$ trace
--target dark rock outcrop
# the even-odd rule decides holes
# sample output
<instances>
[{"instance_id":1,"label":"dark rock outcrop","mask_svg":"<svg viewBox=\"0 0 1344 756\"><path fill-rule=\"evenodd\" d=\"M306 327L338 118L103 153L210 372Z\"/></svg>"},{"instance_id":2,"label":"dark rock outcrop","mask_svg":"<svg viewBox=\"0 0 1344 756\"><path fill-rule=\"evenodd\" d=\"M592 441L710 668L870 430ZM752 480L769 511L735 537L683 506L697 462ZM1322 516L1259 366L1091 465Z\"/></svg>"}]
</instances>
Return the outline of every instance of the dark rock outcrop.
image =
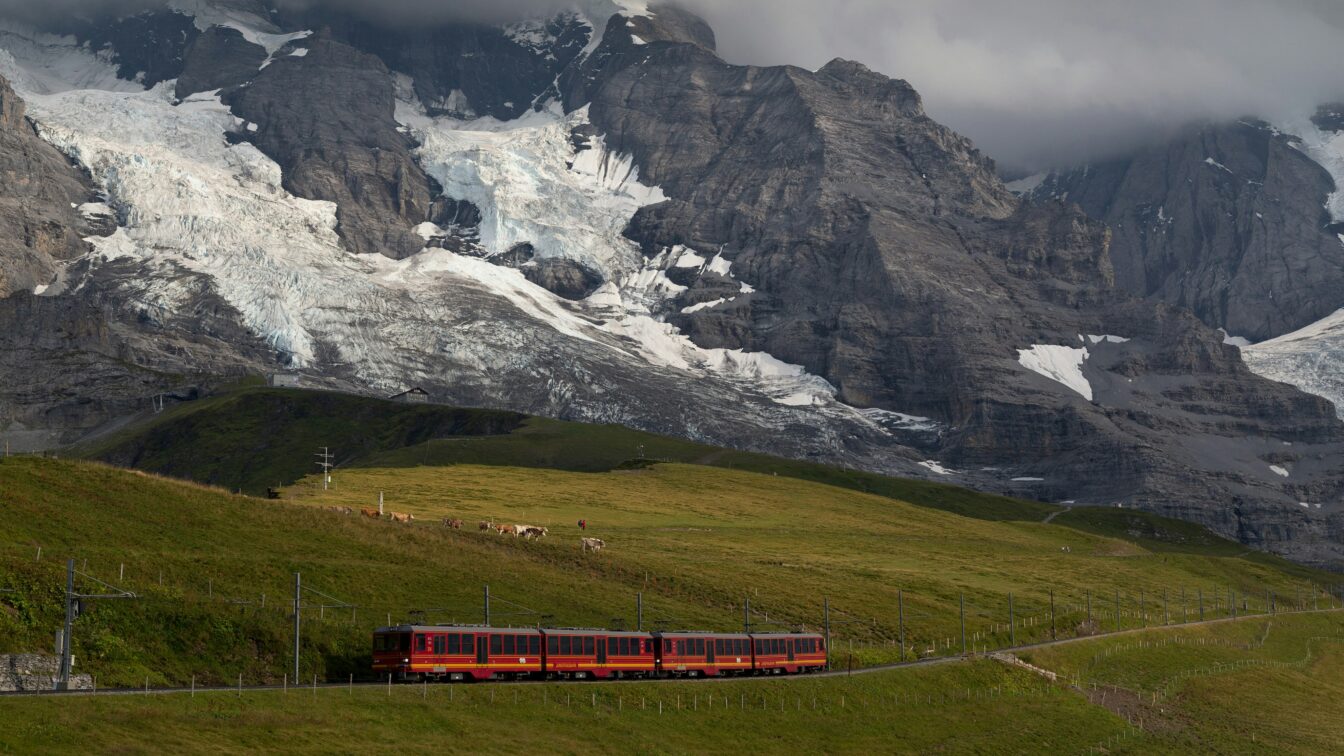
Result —
<instances>
[{"instance_id":1,"label":"dark rock outcrop","mask_svg":"<svg viewBox=\"0 0 1344 756\"><path fill-rule=\"evenodd\" d=\"M1135 295L1189 308L1207 324L1255 341L1273 338L1319 320L1344 305L1344 249L1324 207L1326 198L1335 188L1329 173L1292 145L1292 139L1261 123L1247 121L1191 129L1177 138L1129 157L1052 175L1031 193L1036 201L1062 200L1079 205L1089 216L1107 223L1113 230L1111 253L1118 287Z\"/></svg>"},{"instance_id":2,"label":"dark rock outcrop","mask_svg":"<svg viewBox=\"0 0 1344 756\"><path fill-rule=\"evenodd\" d=\"M56 277L58 262L79 256L88 247L82 237L92 232L77 207L94 199L94 190L87 177L64 156L39 137L25 116L26 106L4 79L0 78L0 298L51 284Z\"/></svg>"},{"instance_id":3,"label":"dark rock outcrop","mask_svg":"<svg viewBox=\"0 0 1344 756\"><path fill-rule=\"evenodd\" d=\"M562 13L548 20L515 25L509 28L467 23L447 23L419 25L369 23L368 16L334 12L326 8L285 9L281 19L291 28L321 28L337 40L378 57L392 69L412 77L417 97L431 115L462 117L491 116L505 121L522 115L550 92L554 81L586 47L594 31L586 21L572 13Z\"/></svg>"},{"instance_id":4,"label":"dark rock outcrop","mask_svg":"<svg viewBox=\"0 0 1344 756\"><path fill-rule=\"evenodd\" d=\"M574 300L581 300L589 296L599 288L603 282L601 274L576 261L565 258L545 258L531 263L522 268L525 277L530 281L565 299Z\"/></svg>"},{"instance_id":5,"label":"dark rock outcrop","mask_svg":"<svg viewBox=\"0 0 1344 756\"><path fill-rule=\"evenodd\" d=\"M175 94L180 100L195 92L205 92L240 85L255 76L267 58L265 48L247 41L239 31L230 27L214 26L200 34L186 51L183 69L176 83Z\"/></svg>"},{"instance_id":6,"label":"dark rock outcrop","mask_svg":"<svg viewBox=\"0 0 1344 756\"><path fill-rule=\"evenodd\" d=\"M257 127L239 134L282 166L285 189L301 197L336 202L341 238L354 253L376 253L399 259L423 250L426 241L412 229L422 222L448 221L456 212L456 205L440 198L438 188L413 159L411 139L401 131L394 118L395 100L392 75L379 59L324 36L303 41L308 52L304 57L281 54L246 86L227 91L223 98L236 115Z\"/></svg>"},{"instance_id":7,"label":"dark rock outcrop","mask_svg":"<svg viewBox=\"0 0 1344 756\"><path fill-rule=\"evenodd\" d=\"M192 17L175 11L149 11L107 23L91 26L79 37L95 50L108 49L118 69L119 78L138 81L149 87L175 78L182 72L187 51L200 34Z\"/></svg>"}]
</instances>

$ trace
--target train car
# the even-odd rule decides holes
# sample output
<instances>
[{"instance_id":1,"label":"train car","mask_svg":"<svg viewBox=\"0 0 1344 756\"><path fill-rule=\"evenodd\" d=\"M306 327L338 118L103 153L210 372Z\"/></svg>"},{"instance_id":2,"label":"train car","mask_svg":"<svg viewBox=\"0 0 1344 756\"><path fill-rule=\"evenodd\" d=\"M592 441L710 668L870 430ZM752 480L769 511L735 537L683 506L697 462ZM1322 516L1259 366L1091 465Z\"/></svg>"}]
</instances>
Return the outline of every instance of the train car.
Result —
<instances>
[{"instance_id":1,"label":"train car","mask_svg":"<svg viewBox=\"0 0 1344 756\"><path fill-rule=\"evenodd\" d=\"M824 638L818 634L800 633L779 633L761 634L751 634L753 669L757 674L790 674L823 670L826 666L826 651Z\"/></svg>"},{"instance_id":2,"label":"train car","mask_svg":"<svg viewBox=\"0 0 1344 756\"><path fill-rule=\"evenodd\" d=\"M654 632L659 672L664 675L693 677L748 673L753 669L749 635L741 634L728 634L685 632Z\"/></svg>"},{"instance_id":3,"label":"train car","mask_svg":"<svg viewBox=\"0 0 1344 756\"><path fill-rule=\"evenodd\" d=\"M543 630L546 641L546 674L552 677L574 679L651 676L656 670L653 639L649 634L595 629L571 629L561 628Z\"/></svg>"},{"instance_id":4,"label":"train car","mask_svg":"<svg viewBox=\"0 0 1344 756\"><path fill-rule=\"evenodd\" d=\"M374 634L373 670L381 676L390 674L398 681L519 679L544 675L543 636L538 630L525 628L509 629L474 626L426 626L402 625L377 629Z\"/></svg>"}]
</instances>

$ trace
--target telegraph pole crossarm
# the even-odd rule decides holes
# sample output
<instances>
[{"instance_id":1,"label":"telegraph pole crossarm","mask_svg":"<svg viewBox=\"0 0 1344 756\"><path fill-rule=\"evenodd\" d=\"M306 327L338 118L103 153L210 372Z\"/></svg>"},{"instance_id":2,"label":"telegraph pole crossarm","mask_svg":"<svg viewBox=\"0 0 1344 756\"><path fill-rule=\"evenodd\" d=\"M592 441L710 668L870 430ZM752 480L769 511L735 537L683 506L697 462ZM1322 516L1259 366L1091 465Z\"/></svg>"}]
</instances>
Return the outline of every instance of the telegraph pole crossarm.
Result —
<instances>
[{"instance_id":1,"label":"telegraph pole crossarm","mask_svg":"<svg viewBox=\"0 0 1344 756\"><path fill-rule=\"evenodd\" d=\"M138 597L135 593L112 585L89 575L79 572L75 568L75 559L71 558L67 560L67 572L64 627L61 639L59 672L55 690L68 690L72 668L71 639L74 621L80 612L83 599L133 599ZM75 591L75 580L76 576L105 588L107 593L79 593Z\"/></svg>"}]
</instances>

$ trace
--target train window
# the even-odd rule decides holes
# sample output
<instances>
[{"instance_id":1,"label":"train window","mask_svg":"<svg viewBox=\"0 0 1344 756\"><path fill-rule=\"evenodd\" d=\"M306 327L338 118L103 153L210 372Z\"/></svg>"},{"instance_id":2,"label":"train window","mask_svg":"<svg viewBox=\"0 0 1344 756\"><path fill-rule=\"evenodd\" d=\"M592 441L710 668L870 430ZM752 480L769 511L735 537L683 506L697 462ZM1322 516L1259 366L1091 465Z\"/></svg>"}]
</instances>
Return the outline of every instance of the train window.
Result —
<instances>
[{"instance_id":1,"label":"train window","mask_svg":"<svg viewBox=\"0 0 1344 756\"><path fill-rule=\"evenodd\" d=\"M696 639L695 643L696 647L695 654L698 656L704 656L706 652L705 651L705 639Z\"/></svg>"},{"instance_id":2,"label":"train window","mask_svg":"<svg viewBox=\"0 0 1344 756\"><path fill-rule=\"evenodd\" d=\"M632 639L623 637L618 639L617 650L618 655L624 656L628 656L632 655L631 644Z\"/></svg>"},{"instance_id":3,"label":"train window","mask_svg":"<svg viewBox=\"0 0 1344 756\"><path fill-rule=\"evenodd\" d=\"M572 651L572 638L569 636L562 636L560 639L560 655L570 655Z\"/></svg>"},{"instance_id":4,"label":"train window","mask_svg":"<svg viewBox=\"0 0 1344 756\"><path fill-rule=\"evenodd\" d=\"M511 656L515 654L515 636L509 635L503 637L503 654Z\"/></svg>"},{"instance_id":5,"label":"train window","mask_svg":"<svg viewBox=\"0 0 1344 756\"><path fill-rule=\"evenodd\" d=\"M462 640L461 653L467 655L473 655L475 652L475 635L463 635Z\"/></svg>"},{"instance_id":6,"label":"train window","mask_svg":"<svg viewBox=\"0 0 1344 756\"><path fill-rule=\"evenodd\" d=\"M547 645L548 653L554 655L559 655L559 638L556 636L547 636Z\"/></svg>"},{"instance_id":7,"label":"train window","mask_svg":"<svg viewBox=\"0 0 1344 756\"><path fill-rule=\"evenodd\" d=\"M445 648L446 640L444 635L436 635L433 639L433 646L434 650L433 653L437 655L443 655L445 652Z\"/></svg>"},{"instance_id":8,"label":"train window","mask_svg":"<svg viewBox=\"0 0 1344 756\"><path fill-rule=\"evenodd\" d=\"M461 653L461 636L457 634L451 634L447 636L446 653L451 655L455 655Z\"/></svg>"},{"instance_id":9,"label":"train window","mask_svg":"<svg viewBox=\"0 0 1344 756\"><path fill-rule=\"evenodd\" d=\"M491 655L503 655L503 636L499 635L491 635L489 642L489 651Z\"/></svg>"},{"instance_id":10,"label":"train window","mask_svg":"<svg viewBox=\"0 0 1344 756\"><path fill-rule=\"evenodd\" d=\"M541 636L537 635L529 636L529 654L536 656L541 654Z\"/></svg>"},{"instance_id":11,"label":"train window","mask_svg":"<svg viewBox=\"0 0 1344 756\"><path fill-rule=\"evenodd\" d=\"M613 637L606 638L607 650L607 656L613 656L620 654L620 639Z\"/></svg>"},{"instance_id":12,"label":"train window","mask_svg":"<svg viewBox=\"0 0 1344 756\"><path fill-rule=\"evenodd\" d=\"M422 653L426 651L426 636L422 635L415 635L415 652Z\"/></svg>"},{"instance_id":13,"label":"train window","mask_svg":"<svg viewBox=\"0 0 1344 756\"><path fill-rule=\"evenodd\" d=\"M595 652L595 639L590 636L583 638L583 653L587 655L593 655Z\"/></svg>"}]
</instances>

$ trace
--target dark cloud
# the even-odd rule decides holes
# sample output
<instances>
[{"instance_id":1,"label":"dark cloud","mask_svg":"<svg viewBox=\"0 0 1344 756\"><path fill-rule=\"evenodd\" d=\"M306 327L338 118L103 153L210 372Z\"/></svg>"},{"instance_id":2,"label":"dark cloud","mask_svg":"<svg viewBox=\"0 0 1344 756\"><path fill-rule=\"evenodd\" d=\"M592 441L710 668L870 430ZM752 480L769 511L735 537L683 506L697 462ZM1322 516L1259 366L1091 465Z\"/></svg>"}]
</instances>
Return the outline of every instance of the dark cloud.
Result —
<instances>
[{"instance_id":1,"label":"dark cloud","mask_svg":"<svg viewBox=\"0 0 1344 756\"><path fill-rule=\"evenodd\" d=\"M734 62L791 63L815 68L834 56L857 59L887 74L909 80L922 94L931 115L965 134L1010 168L1028 169L1110 155L1194 120L1234 118L1250 114L1275 119L1344 96L1344 3L1339 0L985 0L732 0L683 0L715 25L722 54Z\"/></svg>"},{"instance_id":2,"label":"dark cloud","mask_svg":"<svg viewBox=\"0 0 1344 756\"><path fill-rule=\"evenodd\" d=\"M1275 119L1344 96L1344 0L849 0L679 0L711 22L718 34L721 54L734 63L795 64L815 69L834 56L856 59L891 76L907 79L921 92L931 115L970 137L1012 171L1107 156L1152 139L1193 120L1233 118L1250 114ZM374 23L423 23L452 19L504 21L578 5L610 10L610 0L278 0L290 8L327 7L366 13ZM112 9L121 12L155 4L155 0L0 0L5 15L64 14Z\"/></svg>"}]
</instances>

